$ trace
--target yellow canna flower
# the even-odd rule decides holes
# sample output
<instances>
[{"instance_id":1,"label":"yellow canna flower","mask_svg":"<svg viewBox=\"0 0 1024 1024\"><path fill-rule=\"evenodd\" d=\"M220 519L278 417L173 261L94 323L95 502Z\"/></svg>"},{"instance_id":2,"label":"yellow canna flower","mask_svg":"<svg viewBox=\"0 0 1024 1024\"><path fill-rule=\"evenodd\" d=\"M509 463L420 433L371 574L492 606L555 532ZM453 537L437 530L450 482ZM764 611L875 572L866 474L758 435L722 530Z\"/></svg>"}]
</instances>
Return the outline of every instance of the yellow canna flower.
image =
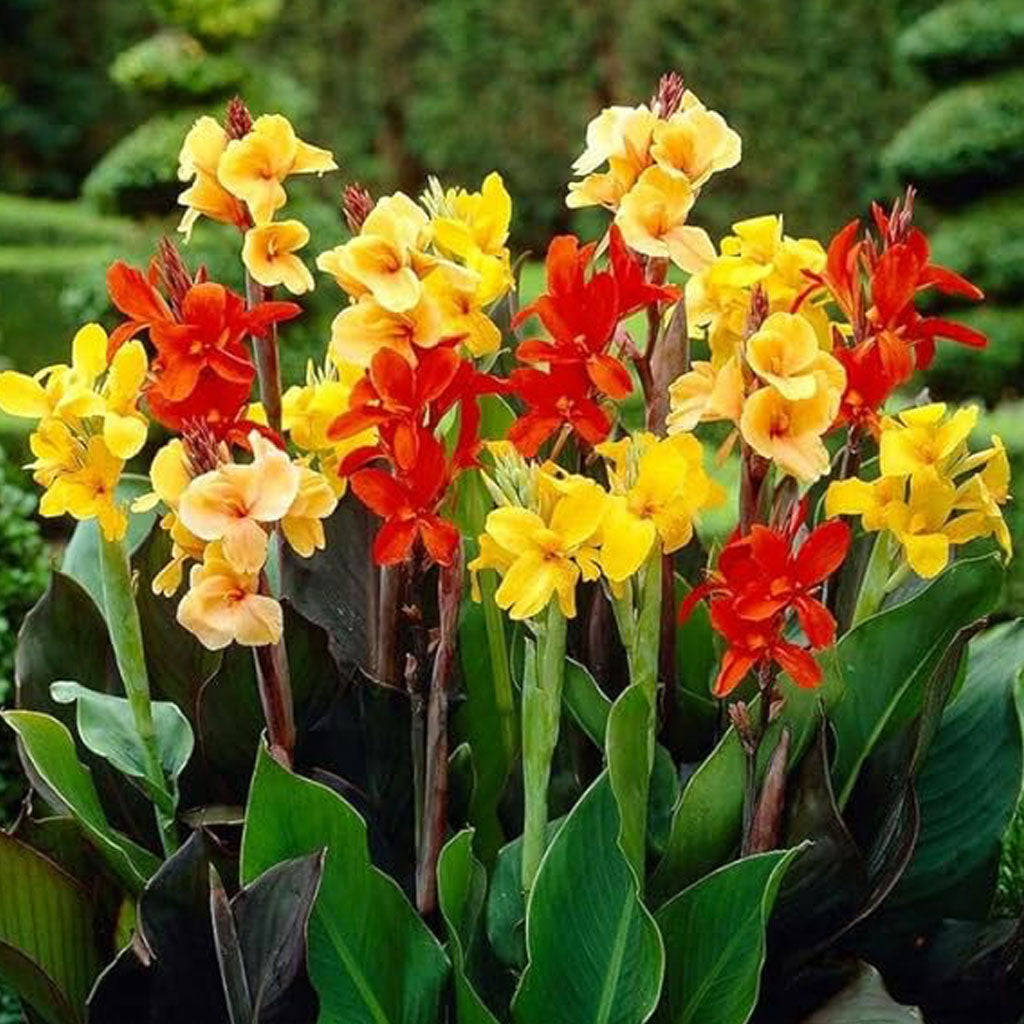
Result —
<instances>
[{"instance_id":1,"label":"yellow canna flower","mask_svg":"<svg viewBox=\"0 0 1024 1024\"><path fill-rule=\"evenodd\" d=\"M785 312L770 314L761 327L747 340L745 353L747 364L764 382L773 386L784 397L791 400L805 399L813 396L819 385L818 374L823 372L830 378L835 378L834 388L840 396L845 385L845 375L842 367L835 358L820 351L817 337L811 324L802 316Z\"/></svg>"},{"instance_id":2,"label":"yellow canna flower","mask_svg":"<svg viewBox=\"0 0 1024 1024\"><path fill-rule=\"evenodd\" d=\"M945 403L933 403L928 405L906 410L894 418L886 416L881 423L880 454L880 468L883 476L905 475L938 478L949 470L954 460L966 450L966 441L977 420L978 411L976 406L956 410L947 420Z\"/></svg>"},{"instance_id":3,"label":"yellow canna flower","mask_svg":"<svg viewBox=\"0 0 1024 1024\"><path fill-rule=\"evenodd\" d=\"M830 482L825 498L825 513L830 518L839 515L861 515L863 528L867 531L875 532L886 528L891 510L905 499L906 477L881 477L869 482L854 478Z\"/></svg>"},{"instance_id":4,"label":"yellow canna flower","mask_svg":"<svg viewBox=\"0 0 1024 1024\"><path fill-rule=\"evenodd\" d=\"M202 541L221 541L224 558L240 573L257 573L265 563L267 551L267 535L263 524L276 522L284 516L296 498L300 482L300 470L287 455L256 431L251 431L249 439L254 458L250 464L227 464L202 474L191 481L179 499L178 516L185 527Z\"/></svg>"},{"instance_id":5,"label":"yellow canna flower","mask_svg":"<svg viewBox=\"0 0 1024 1024\"><path fill-rule=\"evenodd\" d=\"M187 207L178 228L189 239L194 225L200 216L206 216L216 221L244 227L249 219L245 206L221 184L218 178L218 166L228 143L227 132L213 117L205 116L197 120L185 137L179 156L178 178L192 184L178 196L178 204Z\"/></svg>"},{"instance_id":6,"label":"yellow canna flower","mask_svg":"<svg viewBox=\"0 0 1024 1024\"><path fill-rule=\"evenodd\" d=\"M479 192L469 192L463 189L449 189L444 194L444 214L433 218L434 243L443 254L465 261L475 254L483 254L508 260L507 245L512 209L511 198L500 175L492 171L484 179Z\"/></svg>"},{"instance_id":7,"label":"yellow canna flower","mask_svg":"<svg viewBox=\"0 0 1024 1024\"><path fill-rule=\"evenodd\" d=\"M703 467L703 448L692 434L679 434L660 441L649 433L636 438L599 445L597 451L611 460L609 476L613 491L603 522L599 560L604 575L614 584L621 583L640 569L658 538L665 553L671 553L689 542L700 510L720 503L726 497L723 489L708 477Z\"/></svg>"},{"instance_id":8,"label":"yellow canna flower","mask_svg":"<svg viewBox=\"0 0 1024 1024\"><path fill-rule=\"evenodd\" d=\"M488 514L481 543L481 555L468 566L473 572L495 567L503 576L495 596L496 602L515 620L532 618L541 612L556 595L564 616L573 617L576 611L575 588L579 579L594 580L599 575L597 545L603 518L607 509L608 495L598 484L582 477L554 478L549 476L542 484L548 494L538 502L538 510L508 505L495 509Z\"/></svg>"},{"instance_id":9,"label":"yellow canna flower","mask_svg":"<svg viewBox=\"0 0 1024 1024\"><path fill-rule=\"evenodd\" d=\"M85 447L84 442L75 436L70 427L62 420L55 418L49 418L43 420L29 438L30 450L36 459L25 467L32 470L34 481L46 489L61 475L77 469L81 463Z\"/></svg>"},{"instance_id":10,"label":"yellow canna flower","mask_svg":"<svg viewBox=\"0 0 1024 1024\"><path fill-rule=\"evenodd\" d=\"M404 313L395 313L384 308L372 296L368 295L341 311L333 320L331 328L330 355L334 362L368 367L377 351L385 347L395 350L411 362L414 358L413 345L423 348L435 347L443 336L443 317L436 301L426 294L417 305Z\"/></svg>"},{"instance_id":11,"label":"yellow canna flower","mask_svg":"<svg viewBox=\"0 0 1024 1024\"><path fill-rule=\"evenodd\" d=\"M439 311L443 321L441 331L445 337L460 337L467 350L476 358L497 351L501 343L501 332L483 309L485 303L493 300L495 288L502 289L506 287L503 276L497 281L488 281L478 274L468 274L449 265L438 267L424 282L428 293ZM493 258L485 257L490 267L494 265ZM497 273L502 274L500 266Z\"/></svg>"},{"instance_id":12,"label":"yellow canna flower","mask_svg":"<svg viewBox=\"0 0 1024 1024\"><path fill-rule=\"evenodd\" d=\"M685 178L673 175L658 166L647 168L621 201L616 218L626 244L645 256L669 259L682 270L693 274L707 266L715 257L714 248L705 230L686 224L687 218L696 196L694 188Z\"/></svg>"},{"instance_id":13,"label":"yellow canna flower","mask_svg":"<svg viewBox=\"0 0 1024 1024\"><path fill-rule=\"evenodd\" d=\"M935 477L917 476L910 479L908 501L891 503L887 516L887 526L902 544L907 562L916 574L924 578L934 578L949 562L951 541L949 517L952 511L956 493L955 488L947 481Z\"/></svg>"},{"instance_id":14,"label":"yellow canna flower","mask_svg":"<svg viewBox=\"0 0 1024 1024\"><path fill-rule=\"evenodd\" d=\"M298 489L294 500L281 520L281 529L285 538L294 551L302 557L309 557L317 550L324 550L326 543L323 520L333 512L337 505L337 495L324 475L306 466L301 466Z\"/></svg>"},{"instance_id":15,"label":"yellow canna flower","mask_svg":"<svg viewBox=\"0 0 1024 1024\"><path fill-rule=\"evenodd\" d=\"M1000 507L1010 499L1010 467L1005 448L1000 438L993 434L991 448L964 461L970 469L982 464L981 472L973 474L959 486L953 506L964 513L954 521L956 537L954 543L963 543L968 540L990 535L994 536L1009 558L1013 551L1012 539Z\"/></svg>"},{"instance_id":16,"label":"yellow canna flower","mask_svg":"<svg viewBox=\"0 0 1024 1024\"><path fill-rule=\"evenodd\" d=\"M435 259L424 251L430 239L430 222L427 213L407 196L400 192L379 200L364 222L359 235L340 246L320 254L317 259L317 268L333 276L341 288L356 300L370 294L383 308L395 313L407 312L418 304L422 296L421 277L435 266Z\"/></svg>"},{"instance_id":17,"label":"yellow canna flower","mask_svg":"<svg viewBox=\"0 0 1024 1024\"><path fill-rule=\"evenodd\" d=\"M148 427L147 420L138 409L138 403L148 370L148 363L144 347L140 341L132 340L119 348L111 361L102 391L103 405L103 436L109 450L117 457L126 460L137 454L145 443Z\"/></svg>"},{"instance_id":18,"label":"yellow canna flower","mask_svg":"<svg viewBox=\"0 0 1024 1024\"><path fill-rule=\"evenodd\" d=\"M661 121L655 126L650 154L654 161L665 170L682 175L695 187L701 187L715 172L736 166L740 162L742 146L739 134L731 128L719 113L709 110L688 90L683 99L681 109L665 121Z\"/></svg>"},{"instance_id":19,"label":"yellow canna flower","mask_svg":"<svg viewBox=\"0 0 1024 1024\"><path fill-rule=\"evenodd\" d=\"M211 650L219 650L234 642L247 646L261 646L278 643L283 632L283 616L281 606L271 597L259 593L259 573L239 572L225 556L219 542L207 546L202 564L193 567L190 576L190 588L179 604L177 611L177 621L197 637L204 646Z\"/></svg>"},{"instance_id":20,"label":"yellow canna flower","mask_svg":"<svg viewBox=\"0 0 1024 1024\"><path fill-rule=\"evenodd\" d=\"M101 436L93 436L79 453L75 467L57 474L42 496L38 512L47 518L68 514L79 520L96 519L105 537L110 541L122 539L127 531L128 518L127 511L117 500L116 491L124 463L110 452Z\"/></svg>"},{"instance_id":21,"label":"yellow canna flower","mask_svg":"<svg viewBox=\"0 0 1024 1024\"><path fill-rule=\"evenodd\" d=\"M338 168L331 152L298 139L290 122L280 114L257 117L250 132L242 138L229 141L219 160L217 174L220 184L232 194L246 203L253 219L258 226L269 222L275 212L285 204L287 196L282 183L289 175L300 173L324 173Z\"/></svg>"},{"instance_id":22,"label":"yellow canna flower","mask_svg":"<svg viewBox=\"0 0 1024 1024\"><path fill-rule=\"evenodd\" d=\"M249 229L245 235L242 253L243 262L251 275L257 282L266 287L282 285L297 296L314 289L314 280L308 268L296 252L307 244L310 238L308 228L300 221L292 219L278 222L271 222Z\"/></svg>"}]
</instances>

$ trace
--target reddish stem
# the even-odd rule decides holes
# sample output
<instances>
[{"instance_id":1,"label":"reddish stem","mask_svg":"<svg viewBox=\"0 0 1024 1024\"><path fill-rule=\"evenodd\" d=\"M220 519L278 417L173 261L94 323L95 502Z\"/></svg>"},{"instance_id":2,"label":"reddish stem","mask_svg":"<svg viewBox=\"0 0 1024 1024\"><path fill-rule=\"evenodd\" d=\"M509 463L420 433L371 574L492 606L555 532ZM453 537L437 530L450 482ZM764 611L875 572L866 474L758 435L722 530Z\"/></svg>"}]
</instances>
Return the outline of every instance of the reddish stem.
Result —
<instances>
[{"instance_id":1,"label":"reddish stem","mask_svg":"<svg viewBox=\"0 0 1024 1024\"><path fill-rule=\"evenodd\" d=\"M270 752L281 763L288 767L292 764L296 733L290 675L283 635L279 643L253 648L259 694L267 729ZM260 592L264 594L270 593L265 571L260 574Z\"/></svg>"}]
</instances>

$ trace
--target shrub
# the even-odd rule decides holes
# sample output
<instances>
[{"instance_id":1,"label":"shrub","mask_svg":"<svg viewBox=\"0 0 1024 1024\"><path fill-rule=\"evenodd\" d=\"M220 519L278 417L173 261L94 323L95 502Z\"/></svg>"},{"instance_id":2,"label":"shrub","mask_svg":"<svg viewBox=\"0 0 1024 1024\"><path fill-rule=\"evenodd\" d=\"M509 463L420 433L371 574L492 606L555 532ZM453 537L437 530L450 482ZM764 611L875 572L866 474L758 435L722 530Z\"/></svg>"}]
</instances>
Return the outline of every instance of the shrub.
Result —
<instances>
[{"instance_id":1,"label":"shrub","mask_svg":"<svg viewBox=\"0 0 1024 1024\"><path fill-rule=\"evenodd\" d=\"M1016 0L954 0L929 11L907 28L897 41L900 55L916 63L936 77L963 76L988 71L1005 64L1021 63L1024 59L1024 7Z\"/></svg>"},{"instance_id":2,"label":"shrub","mask_svg":"<svg viewBox=\"0 0 1024 1024\"><path fill-rule=\"evenodd\" d=\"M954 191L960 197L973 188L1014 180L1024 168L1024 72L1010 72L994 78L965 83L940 94L923 107L896 135L883 154L883 163L903 178L924 185L929 193L945 194Z\"/></svg>"},{"instance_id":3,"label":"shrub","mask_svg":"<svg viewBox=\"0 0 1024 1024\"><path fill-rule=\"evenodd\" d=\"M281 0L151 0L150 7L159 19L198 36L204 40L223 43L238 38L253 38L266 29L279 15L281 8Z\"/></svg>"},{"instance_id":4,"label":"shrub","mask_svg":"<svg viewBox=\"0 0 1024 1024\"><path fill-rule=\"evenodd\" d=\"M199 41L184 32L167 30L141 41L118 55L111 67L111 77L126 90L138 90L157 96L177 93L199 99L225 92L235 86L245 75L245 68L235 56L208 53Z\"/></svg>"}]
</instances>

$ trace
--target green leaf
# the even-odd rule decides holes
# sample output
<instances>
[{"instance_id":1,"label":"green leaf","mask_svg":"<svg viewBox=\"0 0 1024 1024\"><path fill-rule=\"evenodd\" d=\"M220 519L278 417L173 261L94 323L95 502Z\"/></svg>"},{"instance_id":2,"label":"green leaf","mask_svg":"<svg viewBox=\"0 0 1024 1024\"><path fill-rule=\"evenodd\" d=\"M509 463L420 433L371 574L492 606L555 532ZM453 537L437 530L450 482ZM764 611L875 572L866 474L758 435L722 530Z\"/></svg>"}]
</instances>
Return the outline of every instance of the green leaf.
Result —
<instances>
[{"instance_id":1,"label":"green leaf","mask_svg":"<svg viewBox=\"0 0 1024 1024\"><path fill-rule=\"evenodd\" d=\"M729 863L680 893L657 912L656 919L664 939L666 954L666 985L658 1019L668 1024L745 1024L756 1005L765 955L765 931L767 920L786 869L802 848L798 848L762 854Z\"/></svg>"},{"instance_id":2,"label":"green leaf","mask_svg":"<svg viewBox=\"0 0 1024 1024\"><path fill-rule=\"evenodd\" d=\"M50 1024L80 1024L84 1019L85 1000L100 964L93 934L93 916L88 894L73 878L25 844L0 830L0 974L41 1019Z\"/></svg>"},{"instance_id":3,"label":"green leaf","mask_svg":"<svg viewBox=\"0 0 1024 1024\"><path fill-rule=\"evenodd\" d=\"M917 1008L898 1004L889 996L879 972L872 966L862 963L853 981L817 1011L804 1020L802 1024L910 1024L924 1020Z\"/></svg>"},{"instance_id":4,"label":"green leaf","mask_svg":"<svg viewBox=\"0 0 1024 1024\"><path fill-rule=\"evenodd\" d=\"M655 922L638 897L636 879L618 845L619 818L607 773L603 773L577 803L546 851L530 895L527 917L528 963L513 1001L513 1016L518 1024L642 1024L656 1007L664 969L664 952Z\"/></svg>"},{"instance_id":5,"label":"green leaf","mask_svg":"<svg viewBox=\"0 0 1024 1024\"><path fill-rule=\"evenodd\" d=\"M144 751L136 729L128 699L94 691L70 681L58 681L51 684L51 697L60 704L76 703L77 732L87 748L108 761L121 772L143 782L146 776ZM194 743L191 726L177 705L164 701L153 701L151 705L158 752L165 773L170 780L177 780L191 756ZM159 795L146 787L151 796Z\"/></svg>"},{"instance_id":6,"label":"green leaf","mask_svg":"<svg viewBox=\"0 0 1024 1024\"><path fill-rule=\"evenodd\" d=\"M836 649L845 687L842 699L831 710L830 717L838 739L833 777L840 807L845 806L864 760L887 729L896 729L916 716L920 710L922 689L960 628L988 614L998 598L1003 569L995 554L955 563L925 589L906 602L872 616L846 635Z\"/></svg>"},{"instance_id":7,"label":"green leaf","mask_svg":"<svg viewBox=\"0 0 1024 1024\"><path fill-rule=\"evenodd\" d=\"M497 1024L497 1020L480 998L469 976L469 966L473 945L476 938L487 889L487 876L482 864L474 857L472 849L473 831L467 828L454 836L443 848L438 863L438 893L440 910L444 920L454 979L457 1024Z\"/></svg>"},{"instance_id":8,"label":"green leaf","mask_svg":"<svg viewBox=\"0 0 1024 1024\"><path fill-rule=\"evenodd\" d=\"M653 761L653 737L655 710L645 689L633 684L624 689L613 705L608 720L606 745L609 781L617 804L620 822L619 844L641 885L645 876L647 821L651 768Z\"/></svg>"},{"instance_id":9,"label":"green leaf","mask_svg":"<svg viewBox=\"0 0 1024 1024\"><path fill-rule=\"evenodd\" d=\"M78 581L89 594L100 611L104 612L103 586L100 568L100 533L96 520L90 519L78 523L65 550L61 565L62 572ZM139 549L149 534L156 520L156 512L131 513L125 545L130 555ZM123 474L118 484L117 493L119 500L130 502L153 489L148 477L135 474Z\"/></svg>"},{"instance_id":10,"label":"green leaf","mask_svg":"<svg viewBox=\"0 0 1024 1024\"><path fill-rule=\"evenodd\" d=\"M566 658L563 685L563 702L573 719L593 742L601 749L604 745L612 706L612 702L603 692L587 667L571 658Z\"/></svg>"},{"instance_id":11,"label":"green leaf","mask_svg":"<svg viewBox=\"0 0 1024 1024\"><path fill-rule=\"evenodd\" d=\"M970 643L964 686L947 707L934 740L918 776L917 791L921 814L921 829L911 862L885 907L905 917L911 915L920 928L946 917L985 917L991 904L1002 836L1014 810L1021 786L1022 766L1021 734L1014 700L1024 668L1024 621L1018 620L991 629Z\"/></svg>"},{"instance_id":12,"label":"green leaf","mask_svg":"<svg viewBox=\"0 0 1024 1024\"><path fill-rule=\"evenodd\" d=\"M995 554L958 562L909 600L868 618L841 638L835 649L818 655L825 672L825 681L818 690L801 690L782 677L779 685L786 703L761 746L759 769L762 773L782 727L788 724L792 732L791 763L796 764L813 736L821 702L836 727L838 745L835 778L837 791L851 791L861 765L901 703L918 713L923 688L939 660L962 626L982 616L997 598L1001 570ZM727 860L738 842L741 828L744 756L734 729L730 729L689 780L676 808L665 854L651 878L650 889L659 899L667 898ZM916 711L908 698L917 698Z\"/></svg>"},{"instance_id":13,"label":"green leaf","mask_svg":"<svg viewBox=\"0 0 1024 1024\"><path fill-rule=\"evenodd\" d=\"M18 735L28 759L44 786L81 824L89 839L104 856L121 879L131 888L137 890L156 869L159 862L155 856L111 828L106 817L89 770L78 761L72 736L64 725L48 715L29 711L5 711L1 716Z\"/></svg>"},{"instance_id":14,"label":"green leaf","mask_svg":"<svg viewBox=\"0 0 1024 1024\"><path fill-rule=\"evenodd\" d=\"M434 1024L448 964L441 948L393 880L371 864L367 847L365 822L345 800L323 785L293 774L275 761L263 745L258 756L243 833L241 867L242 881L248 882L281 861L327 849L322 883L309 925L309 974L321 1000L320 1024Z\"/></svg>"}]
</instances>

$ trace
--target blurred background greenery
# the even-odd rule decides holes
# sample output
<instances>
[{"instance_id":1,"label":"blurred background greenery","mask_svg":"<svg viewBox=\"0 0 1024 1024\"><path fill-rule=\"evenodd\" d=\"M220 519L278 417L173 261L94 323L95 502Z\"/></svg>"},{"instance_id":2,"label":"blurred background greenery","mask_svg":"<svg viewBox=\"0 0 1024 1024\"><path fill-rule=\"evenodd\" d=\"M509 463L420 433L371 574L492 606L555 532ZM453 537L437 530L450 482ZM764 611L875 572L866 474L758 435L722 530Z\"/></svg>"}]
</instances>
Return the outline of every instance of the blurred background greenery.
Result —
<instances>
[{"instance_id":1,"label":"blurred background greenery","mask_svg":"<svg viewBox=\"0 0 1024 1024\"><path fill-rule=\"evenodd\" d=\"M117 255L142 264L160 235L174 231L177 151L191 120L240 93L255 112L284 111L305 138L336 152L342 173L296 186L293 209L313 230L312 253L341 239L337 202L342 185L356 178L378 193L399 188L417 194L428 173L442 171L447 182L474 185L491 169L500 169L515 200L513 247L540 254L550 233L570 227L594 235L600 221L571 218L562 201L570 163L581 148L585 124L603 105L645 100L662 70L677 69L708 104L721 111L744 137L743 163L708 187L695 215L717 238L741 217L783 211L788 233L826 239L848 219L914 181L922 198L920 219L934 234L935 257L979 282L990 302L963 315L992 339L985 355L944 345L927 382L943 398L982 400L986 410L979 434L999 430L1014 454L1017 480L1024 480L1024 6L1016 0L507 0L95 0L4 0L0 14L0 363L30 370L63 357L73 328L85 318L109 318L103 284L104 266ZM13 632L45 580L45 555L19 465L26 459L24 426L0 418L0 702L11 684ZM286 374L298 375L308 355L321 353L339 293L325 286L310 296L304 327L287 331ZM237 236L220 226L201 224L188 253L226 283L238 285ZM1006 609L1024 610L1024 560L1018 559L1006 597ZM0 820L14 805L0 764ZM1018 544L1024 536L1020 503L1009 513ZM538 267L527 266L527 288L536 288Z\"/></svg>"}]
</instances>

